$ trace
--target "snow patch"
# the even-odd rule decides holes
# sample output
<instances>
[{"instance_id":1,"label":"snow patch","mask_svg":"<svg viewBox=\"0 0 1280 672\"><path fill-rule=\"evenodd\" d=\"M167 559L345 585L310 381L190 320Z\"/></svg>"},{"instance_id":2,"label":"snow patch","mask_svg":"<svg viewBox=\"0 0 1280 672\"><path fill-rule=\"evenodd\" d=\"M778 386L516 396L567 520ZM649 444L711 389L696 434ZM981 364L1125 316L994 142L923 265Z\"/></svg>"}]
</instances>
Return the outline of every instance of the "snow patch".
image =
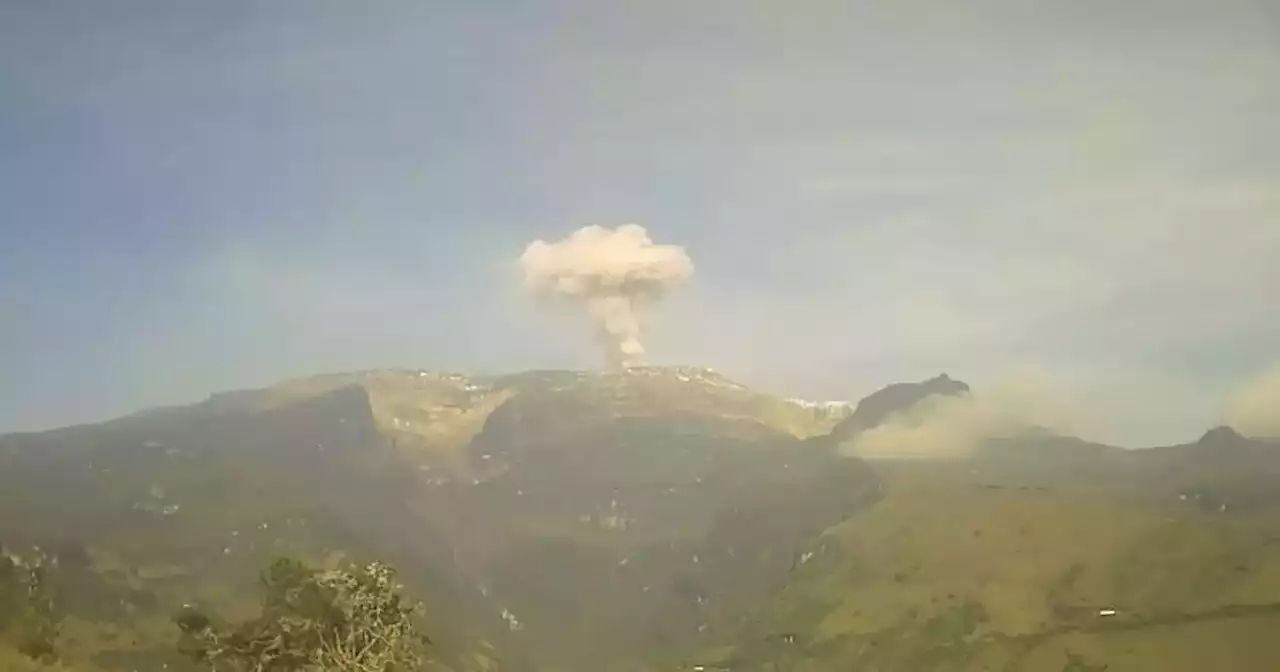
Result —
<instances>
[{"instance_id":1,"label":"snow patch","mask_svg":"<svg viewBox=\"0 0 1280 672\"><path fill-rule=\"evenodd\" d=\"M853 406L852 402L840 400L817 401L795 397L786 399L786 401L803 408L812 409L820 409L830 411L835 411L852 410Z\"/></svg>"}]
</instances>

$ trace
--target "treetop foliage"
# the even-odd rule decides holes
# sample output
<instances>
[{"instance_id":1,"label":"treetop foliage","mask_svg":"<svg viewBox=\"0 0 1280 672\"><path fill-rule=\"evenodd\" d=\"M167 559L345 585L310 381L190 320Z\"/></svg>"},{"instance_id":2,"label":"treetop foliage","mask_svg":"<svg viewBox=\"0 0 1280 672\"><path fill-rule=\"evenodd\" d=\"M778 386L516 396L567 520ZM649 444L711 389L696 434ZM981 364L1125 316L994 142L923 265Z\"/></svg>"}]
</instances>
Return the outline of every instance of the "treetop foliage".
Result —
<instances>
[{"instance_id":1,"label":"treetop foliage","mask_svg":"<svg viewBox=\"0 0 1280 672\"><path fill-rule=\"evenodd\" d=\"M260 616L247 622L222 629L198 609L187 607L175 619L182 632L180 651L217 672L409 672L423 668L429 639L419 633L416 622L422 614L422 605L405 599L393 568L379 562L333 570L315 570L293 559L280 559L263 574L262 581L266 594Z\"/></svg>"}]
</instances>

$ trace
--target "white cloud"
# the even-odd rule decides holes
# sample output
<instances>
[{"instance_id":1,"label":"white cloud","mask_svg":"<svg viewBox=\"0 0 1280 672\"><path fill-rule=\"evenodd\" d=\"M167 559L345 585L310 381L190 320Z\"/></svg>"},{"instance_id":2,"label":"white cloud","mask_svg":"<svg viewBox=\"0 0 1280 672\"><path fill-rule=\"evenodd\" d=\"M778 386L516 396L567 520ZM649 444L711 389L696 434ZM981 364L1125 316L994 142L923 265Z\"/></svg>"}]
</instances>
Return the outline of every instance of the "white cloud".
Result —
<instances>
[{"instance_id":1,"label":"white cloud","mask_svg":"<svg viewBox=\"0 0 1280 672\"><path fill-rule=\"evenodd\" d=\"M1027 379L997 385L987 391L958 396L931 396L907 411L890 417L887 422L863 433L841 448L847 454L868 459L952 459L968 456L989 439L1014 437L1039 429L1062 429L1069 425L1067 407L1060 399L1054 400L1039 383Z\"/></svg>"},{"instance_id":2,"label":"white cloud","mask_svg":"<svg viewBox=\"0 0 1280 672\"><path fill-rule=\"evenodd\" d=\"M1178 179L1110 180L1075 178L1058 183L1043 176L1008 191L994 183L976 183L936 201L903 201L896 215L832 220L828 226L789 227L793 237L773 253L772 283L744 297L734 286L700 288L704 301L668 324L673 330L683 323L685 342L713 344L684 359L711 358L721 367L796 394L856 398L888 383L950 372L982 390L1011 370L1034 367L1077 400L1078 429L1086 438L1134 446L1190 441L1215 422L1224 384L1280 330L1273 287L1280 287L1280 182ZM836 213L856 212L857 200L833 206ZM703 285L725 281L708 272ZM661 351L679 350L668 341Z\"/></svg>"},{"instance_id":3,"label":"white cloud","mask_svg":"<svg viewBox=\"0 0 1280 672\"><path fill-rule=\"evenodd\" d=\"M1272 369L1248 382L1233 394L1228 403L1226 416L1228 424L1244 435L1269 438L1280 437L1280 365L1276 365Z\"/></svg>"}]
</instances>

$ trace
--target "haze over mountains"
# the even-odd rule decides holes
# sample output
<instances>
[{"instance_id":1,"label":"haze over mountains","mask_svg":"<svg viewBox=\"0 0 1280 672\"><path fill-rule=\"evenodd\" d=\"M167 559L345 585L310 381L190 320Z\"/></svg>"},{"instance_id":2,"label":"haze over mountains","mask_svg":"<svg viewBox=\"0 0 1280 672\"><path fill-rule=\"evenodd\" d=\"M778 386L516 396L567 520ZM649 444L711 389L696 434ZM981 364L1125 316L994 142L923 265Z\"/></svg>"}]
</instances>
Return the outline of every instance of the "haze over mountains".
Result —
<instances>
[{"instance_id":1,"label":"haze over mountains","mask_svg":"<svg viewBox=\"0 0 1280 672\"><path fill-rule=\"evenodd\" d=\"M1276 0L1021 0L374 2L343 0L0 0L0 433L0 469L0 672L336 672L314 661L353 651L417 659L422 629L431 672L1130 672L1280 671L1280 24ZM200 665L189 657L203 646L271 665ZM396 593L400 579L427 610L419 624Z\"/></svg>"},{"instance_id":2,"label":"haze over mountains","mask_svg":"<svg viewBox=\"0 0 1280 672\"><path fill-rule=\"evenodd\" d=\"M152 410L109 422L0 438L0 528L11 553L37 546L68 556L55 577L66 586L59 654L82 669L182 669L168 615L183 603L199 603L229 617L250 608L255 574L279 553L331 564L343 558L387 558L427 602L436 668L456 670L665 670L717 665L736 670L849 668L882 670L1269 669L1280 657L1269 631L1280 617L1280 445L1219 427L1184 445L1135 451L1096 445L1034 427L970 434L980 445L966 451L860 455L879 433L928 426L937 412L954 428L955 405L983 394L948 376L890 385L853 405L812 404L755 391L717 372L697 367L635 367L614 372L536 371L486 378L408 369L314 376L260 389L217 394L196 405Z\"/></svg>"}]
</instances>

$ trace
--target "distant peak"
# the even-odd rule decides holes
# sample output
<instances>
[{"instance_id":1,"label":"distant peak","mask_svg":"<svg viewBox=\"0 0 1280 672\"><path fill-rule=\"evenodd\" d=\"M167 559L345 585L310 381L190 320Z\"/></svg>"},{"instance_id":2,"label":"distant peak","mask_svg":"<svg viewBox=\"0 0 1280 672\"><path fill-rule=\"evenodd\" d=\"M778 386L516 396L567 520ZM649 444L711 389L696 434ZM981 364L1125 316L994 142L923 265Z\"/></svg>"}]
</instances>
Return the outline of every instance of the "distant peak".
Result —
<instances>
[{"instance_id":1,"label":"distant peak","mask_svg":"<svg viewBox=\"0 0 1280 672\"><path fill-rule=\"evenodd\" d=\"M893 415L907 410L923 400L934 395L959 396L967 394L971 391L969 386L963 382L952 379L945 372L933 378L918 382L896 383L887 386L863 398L857 405L852 415L835 428L832 435L839 440L845 439L859 432L867 430L879 425Z\"/></svg>"},{"instance_id":2,"label":"distant peak","mask_svg":"<svg viewBox=\"0 0 1280 672\"><path fill-rule=\"evenodd\" d=\"M944 372L937 376L928 380L916 384L937 392L937 393L952 394L962 392L969 392L970 388L966 383L954 379Z\"/></svg>"},{"instance_id":3,"label":"distant peak","mask_svg":"<svg viewBox=\"0 0 1280 672\"><path fill-rule=\"evenodd\" d=\"M1240 434L1235 429L1224 425L1215 427L1207 431L1197 442L1199 445L1217 448L1231 446L1246 442L1248 440Z\"/></svg>"}]
</instances>

